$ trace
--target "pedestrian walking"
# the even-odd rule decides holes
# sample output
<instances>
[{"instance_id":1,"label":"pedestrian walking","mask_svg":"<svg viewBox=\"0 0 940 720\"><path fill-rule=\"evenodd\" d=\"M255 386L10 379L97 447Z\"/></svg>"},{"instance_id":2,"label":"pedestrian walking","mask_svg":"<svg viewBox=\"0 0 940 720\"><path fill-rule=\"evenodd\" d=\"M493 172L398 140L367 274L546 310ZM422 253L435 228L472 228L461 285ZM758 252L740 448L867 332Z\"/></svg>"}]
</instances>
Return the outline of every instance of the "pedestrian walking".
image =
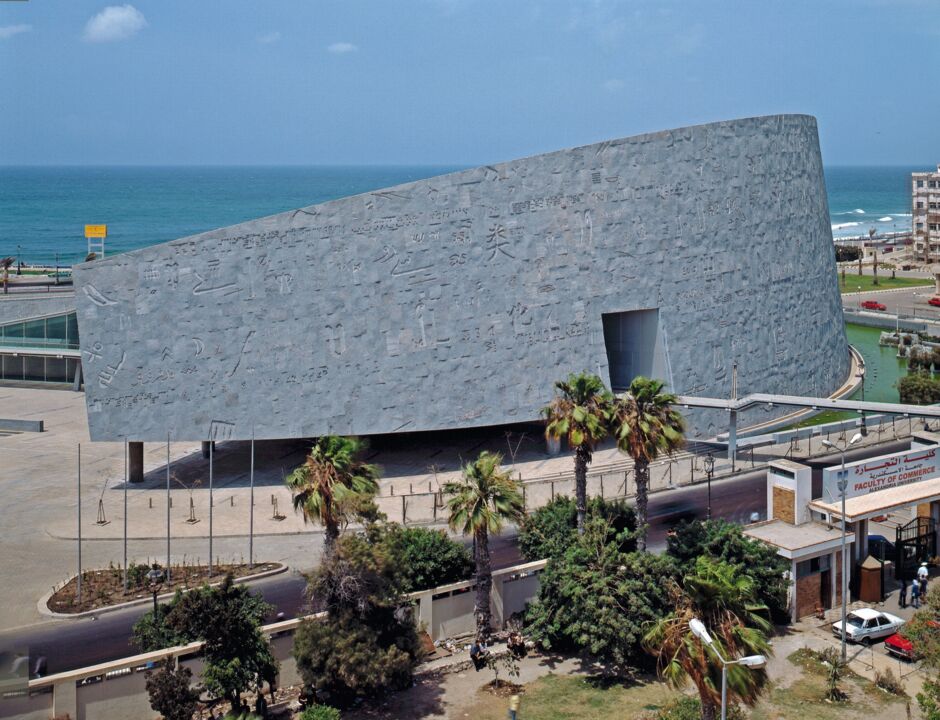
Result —
<instances>
[{"instance_id":1,"label":"pedestrian walking","mask_svg":"<svg viewBox=\"0 0 940 720\"><path fill-rule=\"evenodd\" d=\"M900 588L898 602L899 608L907 608L907 581L903 577L900 581Z\"/></svg>"},{"instance_id":2,"label":"pedestrian walking","mask_svg":"<svg viewBox=\"0 0 940 720\"><path fill-rule=\"evenodd\" d=\"M917 572L918 579L920 587L920 593L921 597L925 598L927 593L927 587L929 575L928 566L927 562L922 562Z\"/></svg>"},{"instance_id":3,"label":"pedestrian walking","mask_svg":"<svg viewBox=\"0 0 940 720\"><path fill-rule=\"evenodd\" d=\"M509 703L509 707L508 716L509 720L518 720L518 715L520 704L520 696L517 694L515 694L510 697Z\"/></svg>"},{"instance_id":4,"label":"pedestrian walking","mask_svg":"<svg viewBox=\"0 0 940 720\"><path fill-rule=\"evenodd\" d=\"M911 605L916 609L920 607L920 585L917 578L913 578L911 585Z\"/></svg>"}]
</instances>

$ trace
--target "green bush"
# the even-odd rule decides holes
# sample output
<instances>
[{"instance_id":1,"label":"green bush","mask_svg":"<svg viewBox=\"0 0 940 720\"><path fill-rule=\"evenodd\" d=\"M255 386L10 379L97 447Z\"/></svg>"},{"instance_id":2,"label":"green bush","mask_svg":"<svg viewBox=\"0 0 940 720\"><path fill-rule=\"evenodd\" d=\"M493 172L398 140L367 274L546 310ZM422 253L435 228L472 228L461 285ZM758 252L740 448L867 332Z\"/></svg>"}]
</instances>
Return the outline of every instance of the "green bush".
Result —
<instances>
[{"instance_id":1,"label":"green bush","mask_svg":"<svg viewBox=\"0 0 940 720\"><path fill-rule=\"evenodd\" d=\"M526 621L530 636L542 647L549 650L581 652L621 668L648 661L648 656L642 651L641 642L650 625L665 616L671 608L669 593L670 582L678 579L678 568L671 558L648 553L623 552L613 539L608 522L596 517L589 521L582 536L577 536L562 558L551 558L541 577L538 599L527 608Z\"/></svg>"},{"instance_id":2,"label":"green bush","mask_svg":"<svg viewBox=\"0 0 940 720\"><path fill-rule=\"evenodd\" d=\"M940 402L940 380L932 378L928 372L914 371L899 380L896 385L899 390L900 403L921 405L934 404Z\"/></svg>"},{"instance_id":3,"label":"green bush","mask_svg":"<svg viewBox=\"0 0 940 720\"><path fill-rule=\"evenodd\" d=\"M721 520L703 521L696 520L689 523L681 523L667 538L667 554L676 560L683 574L690 573L700 555L726 562L753 579L757 592L757 599L769 609L773 622L786 623L790 617L787 606L788 584L783 574L790 568L788 562L779 556L773 548L761 542L744 536L741 526Z\"/></svg>"},{"instance_id":4,"label":"green bush","mask_svg":"<svg viewBox=\"0 0 940 720\"><path fill-rule=\"evenodd\" d=\"M470 552L464 545L448 537L444 531L424 528L405 528L396 524L389 524L383 527L380 541L386 543L397 561L402 577L402 591L409 592L428 589L472 578L474 568Z\"/></svg>"},{"instance_id":5,"label":"green bush","mask_svg":"<svg viewBox=\"0 0 940 720\"><path fill-rule=\"evenodd\" d=\"M374 697L390 690L399 690L411 686L413 670L422 654L413 612L401 595L401 576L397 558L386 543L373 543L363 536L345 535L338 540L332 554L326 557L320 567L309 576L309 593L319 607L325 607L328 616L321 620L309 620L302 623L295 634L293 653L305 685L310 685L318 693L325 693L332 704L345 708L360 698Z\"/></svg>"},{"instance_id":6,"label":"green bush","mask_svg":"<svg viewBox=\"0 0 940 720\"><path fill-rule=\"evenodd\" d=\"M299 720L340 720L341 716L340 711L332 707L325 705L315 705L305 709L299 717Z\"/></svg>"},{"instance_id":7,"label":"green bush","mask_svg":"<svg viewBox=\"0 0 940 720\"><path fill-rule=\"evenodd\" d=\"M565 496L557 496L550 502L524 518L519 529L519 545L521 553L527 561L562 557L576 538L577 512L575 499ZM621 552L633 552L636 548L634 533L636 529L636 520L634 510L623 501L607 501L597 496L589 500L587 508L587 520L602 518L609 522L612 533L617 536Z\"/></svg>"},{"instance_id":8,"label":"green bush","mask_svg":"<svg viewBox=\"0 0 940 720\"><path fill-rule=\"evenodd\" d=\"M702 716L701 702L695 697L685 696L671 702L659 710L652 716L652 720L699 720ZM737 705L733 705L728 708L727 716L732 720L744 720L745 716L742 710Z\"/></svg>"}]
</instances>

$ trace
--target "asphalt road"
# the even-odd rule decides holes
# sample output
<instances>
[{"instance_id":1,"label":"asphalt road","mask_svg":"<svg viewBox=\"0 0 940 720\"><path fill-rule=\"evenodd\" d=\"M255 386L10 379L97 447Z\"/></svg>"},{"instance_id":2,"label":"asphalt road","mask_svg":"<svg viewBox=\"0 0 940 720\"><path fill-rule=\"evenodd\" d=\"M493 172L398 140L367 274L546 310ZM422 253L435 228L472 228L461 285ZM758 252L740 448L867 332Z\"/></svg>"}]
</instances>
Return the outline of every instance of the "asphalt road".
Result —
<instances>
[{"instance_id":1,"label":"asphalt road","mask_svg":"<svg viewBox=\"0 0 940 720\"><path fill-rule=\"evenodd\" d=\"M102 614L96 619L83 619L40 624L0 635L0 653L21 650L28 651L32 664L40 655L47 658L47 673L55 673L122 658L138 652L130 642L132 626L151 606L145 605ZM705 519L708 503L708 489L705 483L650 495L649 507L649 549L656 552L664 550L668 531L680 521L693 518ZM766 509L765 470L743 470L735 477L712 483L711 516L743 524L748 522L752 512L764 513ZM304 578L296 573L286 573L250 583L252 588L288 619L304 612ZM508 567L521 561L514 531L491 540L491 551L494 568ZM908 449L909 443L893 442L874 448L863 448L846 454L848 461ZM839 460L837 455L815 460L810 464L818 466L834 464Z\"/></svg>"},{"instance_id":2,"label":"asphalt road","mask_svg":"<svg viewBox=\"0 0 940 720\"><path fill-rule=\"evenodd\" d=\"M929 306L928 301L934 295L932 287L918 287L907 290L902 290L887 292L864 292L860 294L854 293L842 296L842 303L844 308L860 310L860 303L869 300L874 300L886 306L886 311L865 310L865 311L894 318L900 310L900 318L913 318L940 321L940 308ZM847 278L847 285L851 286L851 282Z\"/></svg>"}]
</instances>

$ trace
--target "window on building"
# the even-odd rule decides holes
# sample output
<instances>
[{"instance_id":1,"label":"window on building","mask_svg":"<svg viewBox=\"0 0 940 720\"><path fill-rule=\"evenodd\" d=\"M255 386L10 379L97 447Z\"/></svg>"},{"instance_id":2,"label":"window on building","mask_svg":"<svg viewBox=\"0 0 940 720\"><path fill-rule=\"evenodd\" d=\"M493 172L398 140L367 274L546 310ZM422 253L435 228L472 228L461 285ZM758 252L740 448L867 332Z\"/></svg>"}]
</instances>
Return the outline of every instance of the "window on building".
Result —
<instances>
[{"instance_id":1,"label":"window on building","mask_svg":"<svg viewBox=\"0 0 940 720\"><path fill-rule=\"evenodd\" d=\"M796 567L797 571L797 578L799 578L824 571L830 569L830 555L825 555L820 557L812 558L806 561L798 562Z\"/></svg>"},{"instance_id":2,"label":"window on building","mask_svg":"<svg viewBox=\"0 0 940 720\"><path fill-rule=\"evenodd\" d=\"M917 187L919 188L923 188L924 186L924 181L922 180L918 180L917 183Z\"/></svg>"},{"instance_id":3,"label":"window on building","mask_svg":"<svg viewBox=\"0 0 940 720\"><path fill-rule=\"evenodd\" d=\"M923 230L924 223L920 222L919 221L916 225L917 230Z\"/></svg>"},{"instance_id":4,"label":"window on building","mask_svg":"<svg viewBox=\"0 0 940 720\"><path fill-rule=\"evenodd\" d=\"M916 206L918 209L922 209L924 208L924 204L923 201L917 201Z\"/></svg>"},{"instance_id":5,"label":"window on building","mask_svg":"<svg viewBox=\"0 0 940 720\"><path fill-rule=\"evenodd\" d=\"M936 188L937 186L937 182L935 181L929 181L928 183L928 187L931 188Z\"/></svg>"}]
</instances>

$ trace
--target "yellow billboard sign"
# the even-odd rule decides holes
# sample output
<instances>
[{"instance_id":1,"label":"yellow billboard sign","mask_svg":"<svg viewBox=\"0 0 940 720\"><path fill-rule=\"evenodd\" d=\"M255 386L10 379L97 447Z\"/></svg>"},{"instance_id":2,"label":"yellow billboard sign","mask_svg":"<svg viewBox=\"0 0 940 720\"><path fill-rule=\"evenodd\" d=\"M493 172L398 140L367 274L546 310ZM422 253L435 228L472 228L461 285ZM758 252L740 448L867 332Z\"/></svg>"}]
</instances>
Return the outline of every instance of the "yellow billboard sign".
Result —
<instances>
[{"instance_id":1,"label":"yellow billboard sign","mask_svg":"<svg viewBox=\"0 0 940 720\"><path fill-rule=\"evenodd\" d=\"M85 225L85 238L107 238L107 225Z\"/></svg>"}]
</instances>

